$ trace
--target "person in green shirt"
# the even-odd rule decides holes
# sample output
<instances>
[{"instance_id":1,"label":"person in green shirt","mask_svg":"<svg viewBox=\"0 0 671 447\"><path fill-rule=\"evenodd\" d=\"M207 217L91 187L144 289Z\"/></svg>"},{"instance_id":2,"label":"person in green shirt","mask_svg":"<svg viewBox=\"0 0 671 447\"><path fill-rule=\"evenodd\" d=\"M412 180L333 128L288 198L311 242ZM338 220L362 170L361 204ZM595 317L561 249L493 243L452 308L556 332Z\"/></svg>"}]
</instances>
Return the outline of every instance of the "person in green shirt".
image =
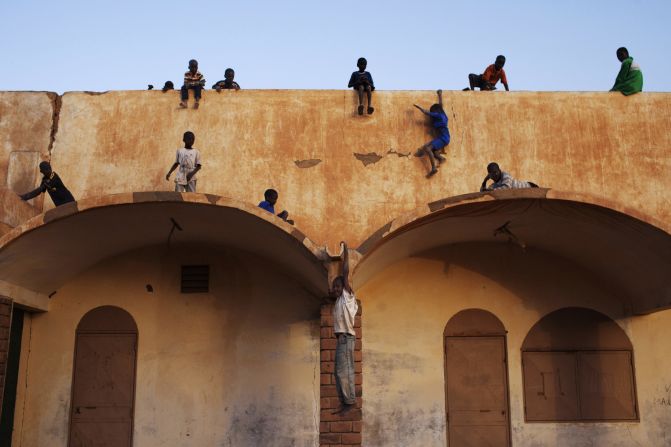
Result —
<instances>
[{"instance_id":1,"label":"person in green shirt","mask_svg":"<svg viewBox=\"0 0 671 447\"><path fill-rule=\"evenodd\" d=\"M622 93L626 96L634 94L642 91L643 83L643 76L639 65L633 61L633 58L629 56L628 50L624 47L619 47L616 53L618 59L622 64L614 85L610 91L618 91Z\"/></svg>"}]
</instances>

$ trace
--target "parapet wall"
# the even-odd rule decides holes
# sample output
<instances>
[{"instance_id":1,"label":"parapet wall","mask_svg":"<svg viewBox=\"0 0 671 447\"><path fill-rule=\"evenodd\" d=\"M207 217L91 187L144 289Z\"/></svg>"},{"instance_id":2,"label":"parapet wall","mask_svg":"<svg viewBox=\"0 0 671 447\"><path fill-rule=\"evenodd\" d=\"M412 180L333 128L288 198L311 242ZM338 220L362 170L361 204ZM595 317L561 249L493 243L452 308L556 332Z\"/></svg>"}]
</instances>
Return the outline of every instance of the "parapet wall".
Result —
<instances>
[{"instance_id":1,"label":"parapet wall","mask_svg":"<svg viewBox=\"0 0 671 447\"><path fill-rule=\"evenodd\" d=\"M373 99L376 110L372 116L357 116L353 91L244 91L205 92L199 111L178 109L178 92L142 91L120 91L104 93L68 93L59 98L50 93L0 92L0 186L17 192L38 183L37 161L51 157L53 166L77 199L129 191L173 190L174 184L164 179L185 130L196 132L196 147L202 151L203 169L199 174L198 191L217 194L252 203L260 201L266 188L272 187L280 191L279 209L288 209L297 226L316 242L334 247L343 238L355 246L392 219L412 209L446 197L477 191L490 161L496 161L513 176L554 189L586 195L633 210L664 223L664 230L671 232L671 194L668 181L671 170L671 93L646 93L625 97L616 93L444 92L452 140L446 154L448 161L434 178L426 180L427 162L411 154L431 138L429 122L412 106L414 102L428 108L436 99L434 91L375 91ZM43 208L39 199L34 205L38 212ZM48 198L43 207L54 206Z\"/></svg>"}]
</instances>

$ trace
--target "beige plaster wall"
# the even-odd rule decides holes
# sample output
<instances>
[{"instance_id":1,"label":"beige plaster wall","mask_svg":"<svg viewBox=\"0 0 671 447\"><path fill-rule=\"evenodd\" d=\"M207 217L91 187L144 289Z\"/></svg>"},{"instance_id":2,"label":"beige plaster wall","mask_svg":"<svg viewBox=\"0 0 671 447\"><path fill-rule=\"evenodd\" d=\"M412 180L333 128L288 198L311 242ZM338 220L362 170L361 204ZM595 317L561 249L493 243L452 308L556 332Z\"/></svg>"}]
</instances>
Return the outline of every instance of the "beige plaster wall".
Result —
<instances>
[{"instance_id":1,"label":"beige plaster wall","mask_svg":"<svg viewBox=\"0 0 671 447\"><path fill-rule=\"evenodd\" d=\"M73 279L51 298L50 312L31 315L27 321L21 360L26 367L21 372L17 402L14 443L23 447L63 447L67 445L75 332L77 324L86 312L100 305L116 305L126 310L134 317L139 330L134 438L134 446L184 447L261 445L266 446L315 446L318 442L319 392L319 300L266 261L240 251L191 246L147 248L105 261ZM180 265L184 263L209 263L211 267L210 294L179 294ZM153 285L153 293L146 292L146 284Z\"/></svg>"},{"instance_id":2,"label":"beige plaster wall","mask_svg":"<svg viewBox=\"0 0 671 447\"><path fill-rule=\"evenodd\" d=\"M485 309L498 317L507 330L512 445L529 447L586 446L630 447L635 445L656 446L666 445L671 437L671 360L663 342L671 335L671 310L643 317L621 318L623 306L605 284L589 272L553 255L529 249L525 253L515 245L468 243L431 250L421 255L398 262L376 276L356 292L365 309L363 315L364 445L368 447L398 445L431 447L447 446L445 409L443 331L448 320L461 310L471 308ZM541 317L554 310L567 306L589 307L614 318L630 337L634 350L640 422L608 423L525 423L522 390L521 346L528 331Z\"/></svg>"},{"instance_id":3,"label":"beige plaster wall","mask_svg":"<svg viewBox=\"0 0 671 447\"><path fill-rule=\"evenodd\" d=\"M55 112L60 99L55 93L41 92L0 92L0 235L42 210L43 199L39 197L29 202L31 206L21 202L15 194L26 192L36 187L40 179L38 167L39 162L48 159Z\"/></svg>"},{"instance_id":4,"label":"beige plaster wall","mask_svg":"<svg viewBox=\"0 0 671 447\"><path fill-rule=\"evenodd\" d=\"M101 94L68 93L63 96L53 154L54 167L77 198L129 191L173 189L175 185L164 178L186 129L196 132L196 147L202 151L203 170L199 174L198 191L218 194L257 204L266 188L273 187L280 191L279 209L288 209L298 225L314 241L334 248L342 238L356 246L385 223L405 212L437 199L478 190L487 164L494 159L517 178L532 180L545 187L588 194L613 201L666 222L671 222L671 195L663 179L671 169L671 93L642 93L627 98L618 93L482 92L444 92L452 140L447 153L448 163L428 182L426 161L409 154L431 138L428 120L412 106L414 102L427 107L437 100L434 91L375 91L375 114L361 117L355 113L355 97L352 91L244 91L206 92L199 111L178 109L178 92L143 91L118 91Z\"/></svg>"}]
</instances>

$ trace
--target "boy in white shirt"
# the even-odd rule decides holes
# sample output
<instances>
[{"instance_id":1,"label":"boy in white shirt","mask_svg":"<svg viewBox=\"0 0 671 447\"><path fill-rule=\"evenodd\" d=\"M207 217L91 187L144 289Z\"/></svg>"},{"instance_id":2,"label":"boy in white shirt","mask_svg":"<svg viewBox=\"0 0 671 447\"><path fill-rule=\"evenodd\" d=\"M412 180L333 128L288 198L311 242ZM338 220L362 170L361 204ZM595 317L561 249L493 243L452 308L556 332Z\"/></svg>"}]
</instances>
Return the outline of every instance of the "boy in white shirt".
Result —
<instances>
[{"instance_id":1,"label":"boy in white shirt","mask_svg":"<svg viewBox=\"0 0 671 447\"><path fill-rule=\"evenodd\" d=\"M195 141L195 137L194 132L186 131L183 136L184 148L177 149L176 156L176 160L165 177L168 182L173 171L179 167L175 180L175 192L196 192L196 174L201 168L201 163L200 154L198 150L192 147Z\"/></svg>"},{"instance_id":2,"label":"boy in white shirt","mask_svg":"<svg viewBox=\"0 0 671 447\"><path fill-rule=\"evenodd\" d=\"M347 411L355 406L356 401L355 392L354 361L354 352L356 337L354 326L358 305L354 293L349 284L349 263L347 246L345 242L340 242L344 252L343 265L343 275L335 278L332 287L333 293L337 298L333 309L334 331L337 341L335 364L336 387L342 407L333 413L339 413Z\"/></svg>"}]
</instances>

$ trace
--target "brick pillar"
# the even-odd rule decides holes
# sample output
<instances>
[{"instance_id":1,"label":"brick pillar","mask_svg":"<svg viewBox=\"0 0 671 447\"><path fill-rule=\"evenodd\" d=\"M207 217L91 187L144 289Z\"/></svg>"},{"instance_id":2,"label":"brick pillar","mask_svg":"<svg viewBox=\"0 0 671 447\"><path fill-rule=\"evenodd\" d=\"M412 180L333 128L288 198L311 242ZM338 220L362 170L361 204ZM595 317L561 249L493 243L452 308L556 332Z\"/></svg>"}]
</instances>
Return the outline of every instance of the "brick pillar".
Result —
<instances>
[{"instance_id":1,"label":"brick pillar","mask_svg":"<svg viewBox=\"0 0 671 447\"><path fill-rule=\"evenodd\" d=\"M0 416L2 412L2 403L4 391L5 378L9 349L9 343L12 313L12 300L3 296L0 296Z\"/></svg>"},{"instance_id":2,"label":"brick pillar","mask_svg":"<svg viewBox=\"0 0 671 447\"><path fill-rule=\"evenodd\" d=\"M362 446L362 360L361 317L362 307L359 301L359 308L355 321L356 338L354 358L355 362L356 407L343 414L332 414L333 409L338 408L340 404L336 389L334 372L335 360L336 339L333 332L333 304L325 304L321 306L320 377L320 447Z\"/></svg>"}]
</instances>

